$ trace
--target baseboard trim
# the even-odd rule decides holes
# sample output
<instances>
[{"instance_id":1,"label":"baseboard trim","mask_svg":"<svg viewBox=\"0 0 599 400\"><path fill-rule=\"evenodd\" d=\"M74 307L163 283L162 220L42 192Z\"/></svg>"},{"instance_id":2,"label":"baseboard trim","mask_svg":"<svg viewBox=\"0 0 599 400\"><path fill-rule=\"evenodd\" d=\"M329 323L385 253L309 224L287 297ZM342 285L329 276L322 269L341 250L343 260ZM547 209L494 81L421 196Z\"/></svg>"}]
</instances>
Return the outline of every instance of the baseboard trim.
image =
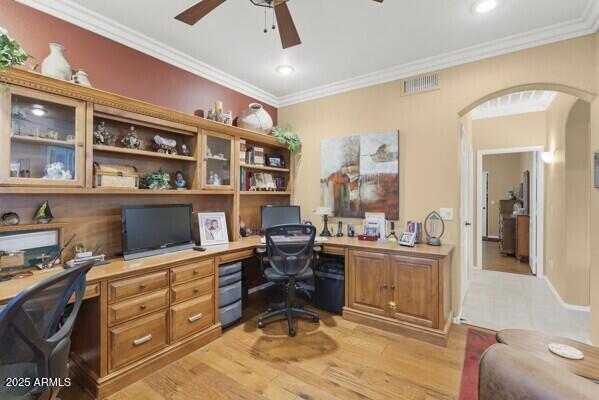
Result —
<instances>
[{"instance_id":1,"label":"baseboard trim","mask_svg":"<svg viewBox=\"0 0 599 400\"><path fill-rule=\"evenodd\" d=\"M563 307L569 310L586 312L590 312L591 310L590 306L583 306L566 303L561 297L556 289L551 282L549 278L545 275L544 277L543 275L544 280L547 282L550 289L558 301L562 306Z\"/></svg>"}]
</instances>

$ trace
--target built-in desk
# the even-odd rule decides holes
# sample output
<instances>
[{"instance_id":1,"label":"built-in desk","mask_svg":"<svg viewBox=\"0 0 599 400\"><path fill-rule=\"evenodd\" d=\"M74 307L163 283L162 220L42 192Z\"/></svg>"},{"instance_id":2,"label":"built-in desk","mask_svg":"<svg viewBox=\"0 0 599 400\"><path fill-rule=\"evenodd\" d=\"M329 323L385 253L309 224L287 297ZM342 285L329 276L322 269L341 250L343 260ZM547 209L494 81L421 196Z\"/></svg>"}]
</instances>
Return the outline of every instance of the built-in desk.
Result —
<instances>
[{"instance_id":1,"label":"built-in desk","mask_svg":"<svg viewBox=\"0 0 599 400\"><path fill-rule=\"evenodd\" d=\"M208 247L204 252L188 250L129 261L115 259L109 264L93 268L87 275L86 301L82 305L72 337L72 368L76 380L97 398L103 398L165 365L218 338L222 332L218 318L218 265L252 257L255 248L261 247L260 238L255 236L224 245ZM438 247L419 245L413 248L401 247L394 243L360 241L355 238L331 238L321 243L324 253L344 256L346 268L346 292L344 318L394 332L409 335L441 345L445 345L451 321L451 244ZM0 304L7 302L24 289L62 270L57 268L50 271L36 272L33 276L0 283Z\"/></svg>"}]
</instances>

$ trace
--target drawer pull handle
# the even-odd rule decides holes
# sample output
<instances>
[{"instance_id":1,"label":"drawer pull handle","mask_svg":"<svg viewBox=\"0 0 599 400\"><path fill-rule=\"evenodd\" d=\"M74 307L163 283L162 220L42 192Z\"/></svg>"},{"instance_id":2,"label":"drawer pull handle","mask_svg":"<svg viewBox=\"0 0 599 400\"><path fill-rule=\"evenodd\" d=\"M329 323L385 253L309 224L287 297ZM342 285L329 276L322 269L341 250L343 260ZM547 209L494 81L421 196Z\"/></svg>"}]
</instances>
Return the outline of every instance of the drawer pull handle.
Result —
<instances>
[{"instance_id":1,"label":"drawer pull handle","mask_svg":"<svg viewBox=\"0 0 599 400\"><path fill-rule=\"evenodd\" d=\"M133 345L136 346L136 347L148 342L152 339L152 334L149 334L145 336L135 340L133 340Z\"/></svg>"},{"instance_id":2,"label":"drawer pull handle","mask_svg":"<svg viewBox=\"0 0 599 400\"><path fill-rule=\"evenodd\" d=\"M145 310L146 309L146 305L144 304L142 304L138 307L142 310Z\"/></svg>"},{"instance_id":3,"label":"drawer pull handle","mask_svg":"<svg viewBox=\"0 0 599 400\"><path fill-rule=\"evenodd\" d=\"M147 287L148 286L144 283L141 283L139 286L140 289L146 289Z\"/></svg>"},{"instance_id":4,"label":"drawer pull handle","mask_svg":"<svg viewBox=\"0 0 599 400\"><path fill-rule=\"evenodd\" d=\"M197 321L203 318L203 314L201 313L198 314L193 316L190 316L188 319L189 323L192 323Z\"/></svg>"},{"instance_id":5,"label":"drawer pull handle","mask_svg":"<svg viewBox=\"0 0 599 400\"><path fill-rule=\"evenodd\" d=\"M193 275L198 275L200 271L198 269L194 269L193 271Z\"/></svg>"},{"instance_id":6,"label":"drawer pull handle","mask_svg":"<svg viewBox=\"0 0 599 400\"><path fill-rule=\"evenodd\" d=\"M199 293L199 289L197 288L193 288L193 293Z\"/></svg>"}]
</instances>

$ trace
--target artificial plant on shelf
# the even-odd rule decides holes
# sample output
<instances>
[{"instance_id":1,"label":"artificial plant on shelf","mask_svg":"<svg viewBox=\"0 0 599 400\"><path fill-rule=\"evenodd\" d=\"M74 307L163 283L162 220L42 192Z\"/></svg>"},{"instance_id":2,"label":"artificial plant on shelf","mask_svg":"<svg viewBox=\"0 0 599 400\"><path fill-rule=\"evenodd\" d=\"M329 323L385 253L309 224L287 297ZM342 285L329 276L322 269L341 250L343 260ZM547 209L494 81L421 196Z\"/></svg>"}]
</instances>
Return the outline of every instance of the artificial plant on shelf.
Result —
<instances>
[{"instance_id":1,"label":"artificial plant on shelf","mask_svg":"<svg viewBox=\"0 0 599 400\"><path fill-rule=\"evenodd\" d=\"M166 172L161 169L158 171L152 172L144 176L140 183L141 188L144 188L154 190L167 190L171 189L170 180L170 175Z\"/></svg>"},{"instance_id":2,"label":"artificial plant on shelf","mask_svg":"<svg viewBox=\"0 0 599 400\"><path fill-rule=\"evenodd\" d=\"M23 65L30 56L25 52L20 44L15 40L8 36L8 31L0 26L0 72L4 72L9 67Z\"/></svg>"},{"instance_id":3,"label":"artificial plant on shelf","mask_svg":"<svg viewBox=\"0 0 599 400\"><path fill-rule=\"evenodd\" d=\"M287 144L288 148L294 155L298 153L301 149L302 144L297 134L293 132L292 125L287 124L282 127L277 126L273 127L272 131L272 135L282 144Z\"/></svg>"}]
</instances>

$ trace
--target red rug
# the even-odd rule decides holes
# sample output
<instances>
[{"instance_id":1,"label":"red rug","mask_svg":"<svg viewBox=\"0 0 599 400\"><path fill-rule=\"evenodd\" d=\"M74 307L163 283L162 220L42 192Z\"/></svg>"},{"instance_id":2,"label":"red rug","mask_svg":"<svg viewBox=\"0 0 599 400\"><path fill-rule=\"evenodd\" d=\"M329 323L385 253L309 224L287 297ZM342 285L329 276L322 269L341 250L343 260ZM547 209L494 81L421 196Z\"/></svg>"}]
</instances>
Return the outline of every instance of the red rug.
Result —
<instances>
[{"instance_id":1,"label":"red rug","mask_svg":"<svg viewBox=\"0 0 599 400\"><path fill-rule=\"evenodd\" d=\"M469 328L467 337L460 389L459 400L478 400L479 361L484 351L493 344L497 343L495 334L485 332Z\"/></svg>"}]
</instances>

